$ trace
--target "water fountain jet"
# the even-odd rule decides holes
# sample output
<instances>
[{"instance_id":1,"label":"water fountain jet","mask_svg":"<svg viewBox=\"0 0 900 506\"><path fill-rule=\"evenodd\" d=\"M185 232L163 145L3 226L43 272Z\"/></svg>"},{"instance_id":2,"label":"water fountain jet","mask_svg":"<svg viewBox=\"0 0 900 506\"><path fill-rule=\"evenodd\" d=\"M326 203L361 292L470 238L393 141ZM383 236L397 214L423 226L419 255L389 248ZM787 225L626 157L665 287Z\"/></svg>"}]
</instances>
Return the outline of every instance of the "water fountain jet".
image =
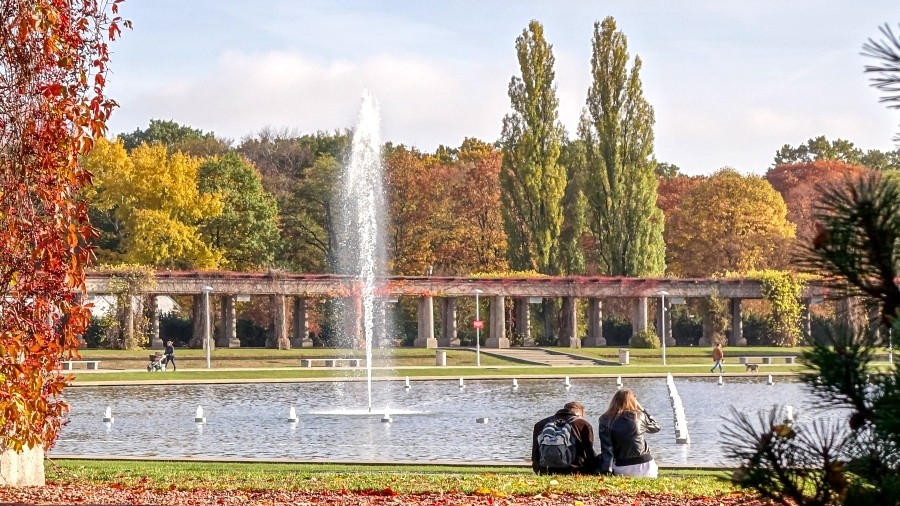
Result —
<instances>
[{"instance_id":1,"label":"water fountain jet","mask_svg":"<svg viewBox=\"0 0 900 506\"><path fill-rule=\"evenodd\" d=\"M375 299L382 286L378 278L385 274L386 256L383 236L384 232L384 199L382 177L382 144L380 136L380 112L376 99L366 90L363 95L356 128L352 139L350 156L342 174L340 198L341 210L340 223L338 229L340 248L338 263L338 273L353 277L354 305L352 315L342 315L347 319L344 326L354 338L355 346L363 345L359 338L364 338L368 403L368 412L372 413L372 352L375 329Z\"/></svg>"}]
</instances>

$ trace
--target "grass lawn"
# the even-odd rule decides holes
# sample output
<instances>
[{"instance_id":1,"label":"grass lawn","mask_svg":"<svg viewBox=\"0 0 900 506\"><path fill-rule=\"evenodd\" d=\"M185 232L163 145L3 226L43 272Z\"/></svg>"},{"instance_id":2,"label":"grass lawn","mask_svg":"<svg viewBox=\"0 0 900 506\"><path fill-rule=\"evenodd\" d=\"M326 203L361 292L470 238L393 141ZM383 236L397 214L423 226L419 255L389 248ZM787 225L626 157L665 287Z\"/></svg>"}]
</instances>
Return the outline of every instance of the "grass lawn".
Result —
<instances>
[{"instance_id":1,"label":"grass lawn","mask_svg":"<svg viewBox=\"0 0 900 506\"><path fill-rule=\"evenodd\" d=\"M569 376L574 378L606 375L623 376L664 375L669 372L674 374L709 375L709 365L691 366L624 366L569 367L516 366L504 367L446 367L381 369L373 371L373 378L440 378L519 378L556 377ZM158 383L188 381L296 381L316 379L365 379L365 370L351 370L314 368L276 369L215 370L197 369L163 373L134 372L84 373L74 371L74 385L99 383L148 382ZM766 370L756 375L762 378L764 373L794 373L802 371L802 366L766 366ZM726 367L726 373L744 374L744 368Z\"/></svg>"},{"instance_id":2,"label":"grass lawn","mask_svg":"<svg viewBox=\"0 0 900 506\"><path fill-rule=\"evenodd\" d=\"M149 373L145 370L151 350L81 350L82 359L101 360L101 372L78 370L72 371L76 384L88 382L115 382L238 381L298 381L306 379L365 378L365 369L312 367L300 368L300 358L353 357L364 356L362 350L325 349L321 348L285 350L241 348L213 350L211 357L211 369L206 369L206 356L204 350L180 349L176 351L178 372ZM488 349L481 354L481 367L475 367L475 352L469 349L447 350L447 367L435 366L435 349L405 348L374 351L374 378L419 377L507 377L511 378L610 375L620 376L639 375L687 374L694 375L709 374L710 358L698 348L671 347L667 349L667 366L661 365L661 350L631 349L631 363L627 365L556 367L524 364L501 357L491 356ZM609 359L617 357L618 349L602 348L550 348L556 351ZM804 370L801 365L772 364L761 366L760 374L779 373L796 373ZM775 350L786 354L785 348L740 348L741 356L776 356ZM725 373L745 374L745 369L738 363L735 352L726 358ZM787 349L797 354L800 349Z\"/></svg>"},{"instance_id":3,"label":"grass lawn","mask_svg":"<svg viewBox=\"0 0 900 506\"><path fill-rule=\"evenodd\" d=\"M274 463L233 463L149 461L48 460L46 467L47 480L57 485L104 485L164 489L174 488L186 490L301 490L314 492L341 491L359 492L389 489L399 494L436 494L451 493L531 496L549 491L577 494L665 494L678 497L705 497L729 494L735 491L729 480L730 473L724 471L682 470L661 470L658 480L643 479L560 476L536 476L526 467L455 467L427 465L294 464Z\"/></svg>"}]
</instances>

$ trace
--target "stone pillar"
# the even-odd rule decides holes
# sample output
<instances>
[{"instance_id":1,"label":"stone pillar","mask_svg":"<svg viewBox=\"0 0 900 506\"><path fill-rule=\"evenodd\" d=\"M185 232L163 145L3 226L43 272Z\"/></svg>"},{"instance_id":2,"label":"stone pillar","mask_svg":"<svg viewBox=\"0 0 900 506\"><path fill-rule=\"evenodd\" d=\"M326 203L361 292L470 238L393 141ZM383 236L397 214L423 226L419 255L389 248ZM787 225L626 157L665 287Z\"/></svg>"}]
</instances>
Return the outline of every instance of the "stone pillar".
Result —
<instances>
[{"instance_id":1,"label":"stone pillar","mask_svg":"<svg viewBox=\"0 0 900 506\"><path fill-rule=\"evenodd\" d=\"M864 326L860 313L860 305L858 297L846 297L838 301L837 306L836 315L848 328L854 335L858 334Z\"/></svg>"},{"instance_id":2,"label":"stone pillar","mask_svg":"<svg viewBox=\"0 0 900 506\"><path fill-rule=\"evenodd\" d=\"M221 297L220 319L220 327L221 331L216 342L217 346L225 348L233 347L235 348L240 347L240 342L237 336L236 325L235 295L226 294Z\"/></svg>"},{"instance_id":3,"label":"stone pillar","mask_svg":"<svg viewBox=\"0 0 900 506\"><path fill-rule=\"evenodd\" d=\"M602 300L598 298L588 298L587 321L587 336L582 342L583 347L599 347L606 346L606 341L603 336L602 321Z\"/></svg>"},{"instance_id":4,"label":"stone pillar","mask_svg":"<svg viewBox=\"0 0 900 506\"><path fill-rule=\"evenodd\" d=\"M810 299L802 299L801 322L803 335L800 339L805 339L806 337L811 336L811 303ZM799 345L801 343L795 343L795 345Z\"/></svg>"},{"instance_id":5,"label":"stone pillar","mask_svg":"<svg viewBox=\"0 0 900 506\"><path fill-rule=\"evenodd\" d=\"M699 347L708 347L712 345L712 323L711 314L706 304L700 304L700 309L702 324L702 335L698 343Z\"/></svg>"},{"instance_id":6,"label":"stone pillar","mask_svg":"<svg viewBox=\"0 0 900 506\"><path fill-rule=\"evenodd\" d=\"M732 320L731 324L732 330L729 342L729 346L746 346L747 342L743 335L741 299L737 298L733 298L731 301Z\"/></svg>"},{"instance_id":7,"label":"stone pillar","mask_svg":"<svg viewBox=\"0 0 900 506\"><path fill-rule=\"evenodd\" d=\"M441 305L442 321L440 337L438 344L442 347L460 347L460 341L457 334L457 301L455 297L446 297L441 299Z\"/></svg>"},{"instance_id":8,"label":"stone pillar","mask_svg":"<svg viewBox=\"0 0 900 506\"><path fill-rule=\"evenodd\" d=\"M882 343L883 331L886 327L882 324L880 307L877 305L869 305L867 309L868 315L868 321L874 335L874 337L878 343Z\"/></svg>"},{"instance_id":9,"label":"stone pillar","mask_svg":"<svg viewBox=\"0 0 900 506\"><path fill-rule=\"evenodd\" d=\"M291 345L292 348L312 347L313 343L308 330L308 316L306 298L302 297L293 297L292 317L293 323Z\"/></svg>"},{"instance_id":10,"label":"stone pillar","mask_svg":"<svg viewBox=\"0 0 900 506\"><path fill-rule=\"evenodd\" d=\"M488 348L495 348L500 349L509 348L510 344L509 340L506 336L505 313L505 301L503 296L492 296L490 307L490 334L485 346Z\"/></svg>"},{"instance_id":11,"label":"stone pillar","mask_svg":"<svg viewBox=\"0 0 900 506\"><path fill-rule=\"evenodd\" d=\"M657 335L661 343L664 339L667 346L674 346L676 343L673 337L672 331L671 308L671 303L669 298L660 297L656 305L656 313L655 318ZM663 301L665 302L665 306L663 305Z\"/></svg>"},{"instance_id":12,"label":"stone pillar","mask_svg":"<svg viewBox=\"0 0 900 506\"><path fill-rule=\"evenodd\" d=\"M633 334L637 334L637 333L647 329L648 325L647 297L641 297L633 299L632 320L632 324Z\"/></svg>"},{"instance_id":13,"label":"stone pillar","mask_svg":"<svg viewBox=\"0 0 900 506\"><path fill-rule=\"evenodd\" d=\"M158 305L158 296L152 293L149 297L149 311L151 324L150 349L161 349L165 346L160 335L160 317Z\"/></svg>"},{"instance_id":14,"label":"stone pillar","mask_svg":"<svg viewBox=\"0 0 900 506\"><path fill-rule=\"evenodd\" d=\"M418 312L417 316L418 328L418 336L414 343L414 347L436 348L438 344L434 336L434 325L433 298L430 296L421 296L418 302Z\"/></svg>"},{"instance_id":15,"label":"stone pillar","mask_svg":"<svg viewBox=\"0 0 900 506\"><path fill-rule=\"evenodd\" d=\"M290 341L288 335L288 325L286 311L286 300L284 294L275 294L271 296L272 312L272 334L266 343L266 348L290 349Z\"/></svg>"},{"instance_id":16,"label":"stone pillar","mask_svg":"<svg viewBox=\"0 0 900 506\"><path fill-rule=\"evenodd\" d=\"M514 299L514 312L515 318L514 327L514 331L524 347L530 347L534 346L534 340L531 335L530 306L528 297L518 297Z\"/></svg>"},{"instance_id":17,"label":"stone pillar","mask_svg":"<svg viewBox=\"0 0 900 506\"><path fill-rule=\"evenodd\" d=\"M39 445L32 448L25 448L20 452L10 449L0 452L0 487L30 487L46 485L44 467L44 448Z\"/></svg>"},{"instance_id":18,"label":"stone pillar","mask_svg":"<svg viewBox=\"0 0 900 506\"><path fill-rule=\"evenodd\" d=\"M561 323L559 343L560 346L567 346L571 348L581 348L581 340L577 333L577 306L575 297L567 296L562 298L561 319Z\"/></svg>"},{"instance_id":19,"label":"stone pillar","mask_svg":"<svg viewBox=\"0 0 900 506\"><path fill-rule=\"evenodd\" d=\"M124 337L128 347L134 346L134 332L135 322L134 313L135 311L134 296L127 294L123 297L124 303Z\"/></svg>"},{"instance_id":20,"label":"stone pillar","mask_svg":"<svg viewBox=\"0 0 900 506\"><path fill-rule=\"evenodd\" d=\"M205 333L204 302L204 298L203 294L193 294L192 321L192 337L188 347L198 349L204 349Z\"/></svg>"}]
</instances>

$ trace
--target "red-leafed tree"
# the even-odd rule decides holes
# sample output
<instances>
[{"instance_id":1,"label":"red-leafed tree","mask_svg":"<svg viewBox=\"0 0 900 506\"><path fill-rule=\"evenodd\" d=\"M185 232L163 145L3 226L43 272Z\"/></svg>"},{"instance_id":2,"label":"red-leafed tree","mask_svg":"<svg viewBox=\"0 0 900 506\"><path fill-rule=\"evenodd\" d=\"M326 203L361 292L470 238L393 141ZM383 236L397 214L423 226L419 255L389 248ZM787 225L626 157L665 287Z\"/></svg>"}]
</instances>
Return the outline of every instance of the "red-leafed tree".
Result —
<instances>
[{"instance_id":1,"label":"red-leafed tree","mask_svg":"<svg viewBox=\"0 0 900 506\"><path fill-rule=\"evenodd\" d=\"M839 185L849 178L854 180L871 171L864 167L833 160L818 160L806 163L779 165L766 172L765 179L782 195L788 210L787 219L797 226L796 238L802 244L807 244L815 235L814 213L822 197L822 190L835 185Z\"/></svg>"},{"instance_id":2,"label":"red-leafed tree","mask_svg":"<svg viewBox=\"0 0 900 506\"><path fill-rule=\"evenodd\" d=\"M436 273L463 275L478 272L501 272L507 269L506 253L507 241L502 219L499 176L502 162L502 155L496 147L474 138L466 138L449 164L445 164L448 179L445 187L447 194L444 199L444 212L440 213L443 220L438 225L443 232L437 235L436 262Z\"/></svg>"},{"instance_id":3,"label":"red-leafed tree","mask_svg":"<svg viewBox=\"0 0 900 506\"><path fill-rule=\"evenodd\" d=\"M670 267L672 263L671 256L673 249L672 244L673 242L671 220L674 215L679 211L681 204L686 197L691 192L706 179L702 176L696 176L677 175L667 178L663 177L659 178L659 184L657 192L657 207L663 211L665 221L664 236L667 254L666 265Z\"/></svg>"},{"instance_id":4,"label":"red-leafed tree","mask_svg":"<svg viewBox=\"0 0 900 506\"><path fill-rule=\"evenodd\" d=\"M433 159L413 149L400 146L389 150L385 157L385 165L389 213L391 217L387 242L391 261L390 270L393 274L406 275L423 275L434 262L433 235L435 231L433 225L436 214L440 207L440 201L445 192L438 188L446 179L443 167Z\"/></svg>"},{"instance_id":5,"label":"red-leafed tree","mask_svg":"<svg viewBox=\"0 0 900 506\"><path fill-rule=\"evenodd\" d=\"M0 351L0 451L49 448L56 441L67 407L60 397L69 380L59 372L61 359L76 355L77 335L85 329L90 312L78 302L85 289L84 268L91 253L86 241L95 234L89 224L86 206L76 198L78 191L90 182L91 174L78 165L78 157L90 149L94 139L104 135L106 121L115 103L104 95L109 57L107 42L116 38L128 23L117 16L119 0L7 0L0 3L0 197Z\"/></svg>"}]
</instances>

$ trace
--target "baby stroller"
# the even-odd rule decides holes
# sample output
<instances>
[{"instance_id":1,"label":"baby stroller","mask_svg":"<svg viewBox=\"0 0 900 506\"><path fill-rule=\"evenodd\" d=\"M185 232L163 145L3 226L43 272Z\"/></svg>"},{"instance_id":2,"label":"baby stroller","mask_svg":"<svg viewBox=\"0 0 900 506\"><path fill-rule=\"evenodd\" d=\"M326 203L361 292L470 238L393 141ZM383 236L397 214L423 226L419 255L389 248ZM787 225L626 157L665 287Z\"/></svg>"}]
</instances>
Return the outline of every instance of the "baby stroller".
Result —
<instances>
[{"instance_id":1,"label":"baby stroller","mask_svg":"<svg viewBox=\"0 0 900 506\"><path fill-rule=\"evenodd\" d=\"M164 355L157 353L149 356L150 363L147 366L147 372L161 372L165 370L166 358Z\"/></svg>"}]
</instances>

